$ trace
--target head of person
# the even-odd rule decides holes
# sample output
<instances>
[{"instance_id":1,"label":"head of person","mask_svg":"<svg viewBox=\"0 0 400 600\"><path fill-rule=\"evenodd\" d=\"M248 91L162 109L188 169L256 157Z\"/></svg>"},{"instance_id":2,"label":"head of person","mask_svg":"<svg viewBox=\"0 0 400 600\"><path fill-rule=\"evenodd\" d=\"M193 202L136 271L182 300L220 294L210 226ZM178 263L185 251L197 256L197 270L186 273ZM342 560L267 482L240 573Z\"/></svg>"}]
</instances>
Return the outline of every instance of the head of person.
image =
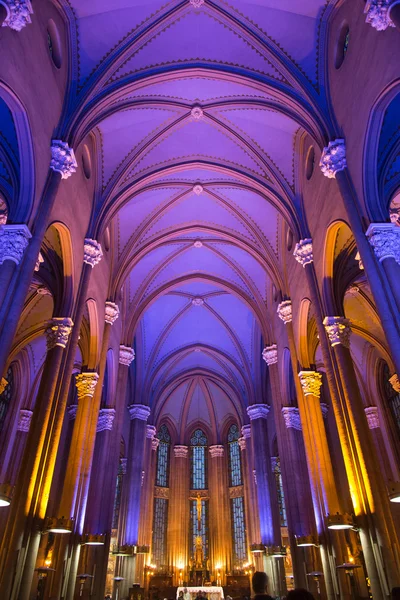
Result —
<instances>
[{"instance_id":1,"label":"head of person","mask_svg":"<svg viewBox=\"0 0 400 600\"><path fill-rule=\"evenodd\" d=\"M187 587L184 588L184 593L187 593L188 589L187 591Z\"/></svg>"},{"instance_id":2,"label":"head of person","mask_svg":"<svg viewBox=\"0 0 400 600\"><path fill-rule=\"evenodd\" d=\"M179 593L179 596L180 598L183 597L183 593L182 589Z\"/></svg>"},{"instance_id":3,"label":"head of person","mask_svg":"<svg viewBox=\"0 0 400 600\"><path fill-rule=\"evenodd\" d=\"M253 590L256 595L262 594L266 594L268 582L268 577L266 573L261 571L257 571L253 574L252 579L252 586Z\"/></svg>"},{"instance_id":4,"label":"head of person","mask_svg":"<svg viewBox=\"0 0 400 600\"><path fill-rule=\"evenodd\" d=\"M305 589L301 588L296 588L296 589L289 591L287 595L287 600L314 600L314 595L313 597L312 593Z\"/></svg>"},{"instance_id":5,"label":"head of person","mask_svg":"<svg viewBox=\"0 0 400 600\"><path fill-rule=\"evenodd\" d=\"M391 596L392 600L400 600L400 587L394 587L393 589L392 587Z\"/></svg>"}]
</instances>

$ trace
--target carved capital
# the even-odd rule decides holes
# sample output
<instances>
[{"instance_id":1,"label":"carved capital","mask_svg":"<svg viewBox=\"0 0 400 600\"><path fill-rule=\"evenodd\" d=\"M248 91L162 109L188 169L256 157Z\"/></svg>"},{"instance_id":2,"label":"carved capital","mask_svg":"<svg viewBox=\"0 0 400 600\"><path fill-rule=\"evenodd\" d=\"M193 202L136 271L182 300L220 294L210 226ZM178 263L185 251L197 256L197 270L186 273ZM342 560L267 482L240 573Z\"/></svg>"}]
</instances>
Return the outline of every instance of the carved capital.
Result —
<instances>
[{"instance_id":1,"label":"carved capital","mask_svg":"<svg viewBox=\"0 0 400 600\"><path fill-rule=\"evenodd\" d=\"M128 408L131 420L138 419L146 422L147 421L149 416L150 416L151 410L147 405L138 404L134 404L128 407Z\"/></svg>"},{"instance_id":2,"label":"carved capital","mask_svg":"<svg viewBox=\"0 0 400 600\"><path fill-rule=\"evenodd\" d=\"M70 405L67 409L68 414L69 418L70 421L75 420L77 412L78 406L77 404L73 404L75 405Z\"/></svg>"},{"instance_id":3,"label":"carved capital","mask_svg":"<svg viewBox=\"0 0 400 600\"><path fill-rule=\"evenodd\" d=\"M159 443L160 443L158 438L156 436L152 441L152 450L156 451L158 449Z\"/></svg>"},{"instance_id":4,"label":"carved capital","mask_svg":"<svg viewBox=\"0 0 400 600\"><path fill-rule=\"evenodd\" d=\"M392 4L392 0L368 0L364 9L364 13L366 14L366 23L370 24L374 28L378 31L383 31L390 27L396 27L390 18L389 11L390 5Z\"/></svg>"},{"instance_id":5,"label":"carved capital","mask_svg":"<svg viewBox=\"0 0 400 600\"><path fill-rule=\"evenodd\" d=\"M313 263L313 252L312 241L309 237L299 241L296 245L293 253L294 259L298 262L304 267L308 264Z\"/></svg>"},{"instance_id":6,"label":"carved capital","mask_svg":"<svg viewBox=\"0 0 400 600\"><path fill-rule=\"evenodd\" d=\"M191 110L191 114L192 118L196 120L200 120L203 116L204 114L202 109L200 106L196 105Z\"/></svg>"},{"instance_id":7,"label":"carved capital","mask_svg":"<svg viewBox=\"0 0 400 600\"><path fill-rule=\"evenodd\" d=\"M389 379L389 381L394 391L395 391L398 393L400 393L400 382L397 374L395 372Z\"/></svg>"},{"instance_id":8,"label":"carved capital","mask_svg":"<svg viewBox=\"0 0 400 600\"><path fill-rule=\"evenodd\" d=\"M39 252L37 260L35 266L34 270L35 272L39 271L40 267L40 265L44 262L44 258L41 252Z\"/></svg>"},{"instance_id":9,"label":"carved capital","mask_svg":"<svg viewBox=\"0 0 400 600\"><path fill-rule=\"evenodd\" d=\"M392 258L396 260L400 263L400 227L392 223L371 223L368 228L366 234L370 244L373 248L376 256L380 262L388 258Z\"/></svg>"},{"instance_id":10,"label":"carved capital","mask_svg":"<svg viewBox=\"0 0 400 600\"><path fill-rule=\"evenodd\" d=\"M91 266L92 268L99 263L103 255L102 249L100 243L95 240L89 238L85 238L84 245L84 255L83 262Z\"/></svg>"},{"instance_id":11,"label":"carved capital","mask_svg":"<svg viewBox=\"0 0 400 600\"><path fill-rule=\"evenodd\" d=\"M28 432L30 427L33 411L25 409L21 409L19 413L19 417L18 421L17 430L23 432Z\"/></svg>"},{"instance_id":12,"label":"carved capital","mask_svg":"<svg viewBox=\"0 0 400 600\"><path fill-rule=\"evenodd\" d=\"M120 464L121 472L124 476L126 474L127 470L127 458L120 458Z\"/></svg>"},{"instance_id":13,"label":"carved capital","mask_svg":"<svg viewBox=\"0 0 400 600\"><path fill-rule=\"evenodd\" d=\"M323 149L319 165L324 176L331 178L335 178L337 173L343 170L347 167L345 141L342 139L338 139L329 142L328 146Z\"/></svg>"},{"instance_id":14,"label":"carved capital","mask_svg":"<svg viewBox=\"0 0 400 600\"><path fill-rule=\"evenodd\" d=\"M72 330L73 322L71 318L53 318L48 322L48 326L45 332L46 336L47 347L48 351L56 346L58 346L65 348L68 342L69 336Z\"/></svg>"},{"instance_id":15,"label":"carved capital","mask_svg":"<svg viewBox=\"0 0 400 600\"><path fill-rule=\"evenodd\" d=\"M266 362L268 366L270 366L277 363L278 359L278 355L277 346L278 345L274 344L273 345L265 347L262 353L262 357L265 362Z\"/></svg>"},{"instance_id":16,"label":"carved capital","mask_svg":"<svg viewBox=\"0 0 400 600\"><path fill-rule=\"evenodd\" d=\"M315 371L300 371L298 375L300 380L301 385L305 396L312 395L318 398L320 397L320 390L322 383L322 375Z\"/></svg>"},{"instance_id":17,"label":"carved capital","mask_svg":"<svg viewBox=\"0 0 400 600\"><path fill-rule=\"evenodd\" d=\"M98 420L97 425L97 432L101 432L107 430L111 431L112 429L115 416L116 412L114 408L102 408L99 412Z\"/></svg>"},{"instance_id":18,"label":"carved capital","mask_svg":"<svg viewBox=\"0 0 400 600\"><path fill-rule=\"evenodd\" d=\"M27 226L23 224L18 225L4 225L0 226L0 264L3 264L7 259L18 265L20 262L32 236Z\"/></svg>"},{"instance_id":19,"label":"carved capital","mask_svg":"<svg viewBox=\"0 0 400 600\"><path fill-rule=\"evenodd\" d=\"M214 445L209 447L209 450L211 458L223 457L224 455L224 447L221 445Z\"/></svg>"},{"instance_id":20,"label":"carved capital","mask_svg":"<svg viewBox=\"0 0 400 600\"><path fill-rule=\"evenodd\" d=\"M350 334L351 336L350 320L339 316L333 317L326 317L323 322L326 331L328 335L331 346L339 345L340 344L348 348L350 345Z\"/></svg>"},{"instance_id":21,"label":"carved capital","mask_svg":"<svg viewBox=\"0 0 400 600\"><path fill-rule=\"evenodd\" d=\"M285 300L278 305L277 309L277 313L280 319L286 324L291 322L292 320L292 305L291 300Z\"/></svg>"},{"instance_id":22,"label":"carved capital","mask_svg":"<svg viewBox=\"0 0 400 600\"><path fill-rule=\"evenodd\" d=\"M282 407L282 413L284 421L286 428L292 428L301 431L302 428L300 419L299 410L297 407L288 406L286 407Z\"/></svg>"},{"instance_id":23,"label":"carved capital","mask_svg":"<svg viewBox=\"0 0 400 600\"><path fill-rule=\"evenodd\" d=\"M31 23L31 15L33 11L30 0L0 0L0 4L4 6L8 14L2 24L3 27L9 27L15 31L19 32L27 25Z\"/></svg>"},{"instance_id":24,"label":"carved capital","mask_svg":"<svg viewBox=\"0 0 400 600\"><path fill-rule=\"evenodd\" d=\"M241 427L241 432L244 439L248 439L251 438L251 425L245 425Z\"/></svg>"},{"instance_id":25,"label":"carved capital","mask_svg":"<svg viewBox=\"0 0 400 600\"><path fill-rule=\"evenodd\" d=\"M68 179L77 169L77 163L73 149L69 147L67 143L60 140L52 140L50 169L61 174L61 179Z\"/></svg>"},{"instance_id":26,"label":"carved capital","mask_svg":"<svg viewBox=\"0 0 400 600\"><path fill-rule=\"evenodd\" d=\"M3 393L5 389L8 384L8 381L3 377L2 376L0 383L0 394L2 394Z\"/></svg>"},{"instance_id":27,"label":"carved capital","mask_svg":"<svg viewBox=\"0 0 400 600\"><path fill-rule=\"evenodd\" d=\"M119 357L119 363L121 364L129 367L135 358L135 353L133 349L132 348L122 345L120 346Z\"/></svg>"},{"instance_id":28,"label":"carved capital","mask_svg":"<svg viewBox=\"0 0 400 600\"><path fill-rule=\"evenodd\" d=\"M242 451L246 450L246 439L244 437L240 437L238 441L239 446Z\"/></svg>"},{"instance_id":29,"label":"carved capital","mask_svg":"<svg viewBox=\"0 0 400 600\"><path fill-rule=\"evenodd\" d=\"M156 434L156 427L152 425L147 425L146 428L146 438L152 440L155 438Z\"/></svg>"},{"instance_id":30,"label":"carved capital","mask_svg":"<svg viewBox=\"0 0 400 600\"><path fill-rule=\"evenodd\" d=\"M375 429L380 428L380 424L379 420L378 409L376 406L365 407L364 409L368 424L370 430L371 429Z\"/></svg>"},{"instance_id":31,"label":"carved capital","mask_svg":"<svg viewBox=\"0 0 400 600\"><path fill-rule=\"evenodd\" d=\"M199 184L195 184L193 188L193 192L197 195L198 195L202 194L203 190L203 186Z\"/></svg>"},{"instance_id":32,"label":"carved capital","mask_svg":"<svg viewBox=\"0 0 400 600\"><path fill-rule=\"evenodd\" d=\"M248 407L247 408L247 413L251 421L262 418L266 419L270 410L270 409L269 405L265 404L255 404ZM242 432L243 434L243 429Z\"/></svg>"},{"instance_id":33,"label":"carved capital","mask_svg":"<svg viewBox=\"0 0 400 600\"><path fill-rule=\"evenodd\" d=\"M116 304L108 300L105 304L105 322L108 324L113 325L113 324L117 319L120 313L119 308Z\"/></svg>"},{"instance_id":34,"label":"carved capital","mask_svg":"<svg viewBox=\"0 0 400 600\"><path fill-rule=\"evenodd\" d=\"M174 446L174 456L177 458L187 458L188 456L188 452L189 450L187 446L181 445L178 445Z\"/></svg>"},{"instance_id":35,"label":"carved capital","mask_svg":"<svg viewBox=\"0 0 400 600\"><path fill-rule=\"evenodd\" d=\"M76 386L78 393L78 399L82 399L86 397L93 397L95 392L96 387L99 376L96 372L84 372L76 376Z\"/></svg>"}]
</instances>

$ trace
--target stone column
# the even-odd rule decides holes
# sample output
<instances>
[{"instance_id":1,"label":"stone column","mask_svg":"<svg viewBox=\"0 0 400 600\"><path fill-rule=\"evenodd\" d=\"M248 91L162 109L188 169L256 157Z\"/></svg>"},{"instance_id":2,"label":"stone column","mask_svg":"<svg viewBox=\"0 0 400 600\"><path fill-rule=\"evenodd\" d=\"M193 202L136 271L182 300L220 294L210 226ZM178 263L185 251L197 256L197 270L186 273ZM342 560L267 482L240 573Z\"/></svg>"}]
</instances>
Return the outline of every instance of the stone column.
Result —
<instances>
[{"instance_id":1,"label":"stone column","mask_svg":"<svg viewBox=\"0 0 400 600\"><path fill-rule=\"evenodd\" d=\"M131 422L129 440L127 471L126 479L124 483L123 496L123 507L125 514L121 515L123 525L119 534L121 543L125 545L134 546L138 544L138 534L140 514L140 503L142 483L142 479L143 457L145 448L146 430L146 423L151 411L148 406L140 404L134 404L129 407ZM134 558L123 558L121 571L124 578L121 588L121 596L124 597L128 594L129 589L135 581L135 562Z\"/></svg>"},{"instance_id":2,"label":"stone column","mask_svg":"<svg viewBox=\"0 0 400 600\"><path fill-rule=\"evenodd\" d=\"M308 474L306 466L304 446L302 440L300 418L298 408L290 406L283 407L279 378L277 345L265 347L263 354L263 358L267 364L271 386L271 396L274 410L278 448L282 473L282 479L285 497L289 536L293 566L293 570L296 587L307 588L306 567L304 560L306 555L311 554L297 547L296 536L312 535L316 533L315 521L313 517L311 495L308 480ZM308 572L319 570L310 560L312 556L306 556L310 562ZM282 411L283 418L279 416Z\"/></svg>"},{"instance_id":3,"label":"stone column","mask_svg":"<svg viewBox=\"0 0 400 600\"><path fill-rule=\"evenodd\" d=\"M387 278L388 283L396 304L398 312L400 309L400 291L398 283L400 276L400 227L392 223L371 223L366 231L366 235L370 244L374 250L377 259L382 266Z\"/></svg>"},{"instance_id":4,"label":"stone column","mask_svg":"<svg viewBox=\"0 0 400 600\"><path fill-rule=\"evenodd\" d=\"M400 568L397 561L398 551L398 540L391 513L387 491L373 446L369 429L349 347L351 330L349 320L342 317L325 317L324 323L330 342L333 348L338 367L345 400L343 413L348 425L349 439L354 458L354 467L358 476L358 498L353 500L356 515L360 521L363 546L368 544L367 555L370 545L374 548L377 540L382 550L382 554L375 552L370 558L366 556L367 569L376 570L380 575L379 581L380 589L374 592L378 597L387 595L387 586L391 588L400 585Z\"/></svg>"},{"instance_id":5,"label":"stone column","mask_svg":"<svg viewBox=\"0 0 400 600\"><path fill-rule=\"evenodd\" d=\"M216 571L220 571L223 584L225 580L226 575L231 569L232 546L231 521L228 487L228 468L225 456L224 446L220 445L214 445L209 447L209 451L211 459L209 462L209 499L210 511L209 518L211 550L211 562L214 566ZM217 579L216 572L213 579Z\"/></svg>"},{"instance_id":6,"label":"stone column","mask_svg":"<svg viewBox=\"0 0 400 600\"><path fill-rule=\"evenodd\" d=\"M365 235L364 225L360 218L359 202L355 194L354 186L347 168L345 140L337 139L330 142L324 149L321 156L320 165L321 170L326 177L336 179L341 193L352 232L354 236L367 279L371 289L384 332L388 342L392 358L398 372L400 372L400 331L399 312L396 308L392 294L386 283L386 277L378 265L371 246Z\"/></svg>"},{"instance_id":7,"label":"stone column","mask_svg":"<svg viewBox=\"0 0 400 600\"><path fill-rule=\"evenodd\" d=\"M9 287L8 292L0 309L0 373L4 374L9 354L24 304L36 265L41 246L48 224L51 212L61 179L66 179L76 171L77 165L73 149L66 143L59 140L52 140L50 169L40 203L40 210L35 219L29 243L29 251L23 253L23 257L15 272Z\"/></svg>"},{"instance_id":8,"label":"stone column","mask_svg":"<svg viewBox=\"0 0 400 600\"><path fill-rule=\"evenodd\" d=\"M177 586L179 578L179 572L182 571L184 580L188 580L187 569L189 550L189 483L190 479L189 472L189 463L188 459L189 447L181 445L176 445L173 449L173 456L171 456L171 466L169 511L167 537L167 550L169 558L169 565L175 569L175 580L174 584Z\"/></svg>"},{"instance_id":9,"label":"stone column","mask_svg":"<svg viewBox=\"0 0 400 600\"><path fill-rule=\"evenodd\" d=\"M0 226L0 306L2 306L4 300L8 295L11 280L17 267L21 262L23 258L26 249L32 236L28 228L25 224L19 225L14 225L4 224Z\"/></svg>"},{"instance_id":10,"label":"stone column","mask_svg":"<svg viewBox=\"0 0 400 600\"><path fill-rule=\"evenodd\" d=\"M376 406L367 406L364 410L367 420L368 426L370 430L379 462L379 464L382 474L384 474L385 483L387 484L396 479L397 473L393 473L383 437L378 409Z\"/></svg>"},{"instance_id":11,"label":"stone column","mask_svg":"<svg viewBox=\"0 0 400 600\"><path fill-rule=\"evenodd\" d=\"M256 475L256 483L260 524L261 543L266 547L281 546L280 520L276 488L271 466L271 459L268 438L268 434L267 417L270 409L268 405L264 404L253 404L246 409L251 422L251 433L253 442L254 464ZM267 560L267 567L270 572L271 589L270 592L273 595L280 595L280 583L277 579L276 574L276 565L273 563L279 559L272 558Z\"/></svg>"},{"instance_id":12,"label":"stone column","mask_svg":"<svg viewBox=\"0 0 400 600\"><path fill-rule=\"evenodd\" d=\"M32 6L30 0L0 0L0 23L2 27L8 27L15 31L19 32L27 25L31 23L31 16L33 12Z\"/></svg>"},{"instance_id":13,"label":"stone column","mask_svg":"<svg viewBox=\"0 0 400 600\"><path fill-rule=\"evenodd\" d=\"M34 567L29 559L29 547L31 543L37 552L40 537L39 530L40 519L44 517L47 504L47 496L42 497L43 489L39 484L43 475L43 458L47 450L52 415L54 411L54 399L59 373L64 352L73 324L71 318L55 318L50 321L46 331L48 352L45 363L28 434L20 472L14 493L13 499L1 550L2 554L0 588L10 600L16 598L21 599L25 597L19 590L24 569L28 569L28 574L32 579Z\"/></svg>"},{"instance_id":14,"label":"stone column","mask_svg":"<svg viewBox=\"0 0 400 600\"><path fill-rule=\"evenodd\" d=\"M248 446L251 446L251 427L249 425L242 427L242 436L238 441L241 452L241 463L243 476L244 488L245 519L246 525L246 532L248 551L248 562L251 562L250 545L260 539L259 531L255 531L254 516L258 514L257 503L255 499L255 493L252 493L252 487L254 487L254 479L252 470L249 466L251 450ZM243 434L243 429L247 434L247 439Z\"/></svg>"}]
</instances>

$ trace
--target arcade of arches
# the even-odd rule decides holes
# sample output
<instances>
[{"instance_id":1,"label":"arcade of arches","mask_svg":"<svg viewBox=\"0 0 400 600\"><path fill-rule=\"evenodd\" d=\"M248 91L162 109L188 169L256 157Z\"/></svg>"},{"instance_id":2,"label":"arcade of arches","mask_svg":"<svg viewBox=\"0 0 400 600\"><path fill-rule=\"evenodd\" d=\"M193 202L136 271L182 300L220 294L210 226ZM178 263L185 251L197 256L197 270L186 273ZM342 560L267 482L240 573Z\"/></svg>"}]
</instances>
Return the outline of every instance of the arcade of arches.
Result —
<instances>
[{"instance_id":1,"label":"arcade of arches","mask_svg":"<svg viewBox=\"0 0 400 600\"><path fill-rule=\"evenodd\" d=\"M142 599L174 599L180 586L216 586L208 600L229 595L238 600L250 595L250 576L256 569L268 572L270 594L282 599L292 587L306 588L324 600L386 599L400 582L400 237L400 0L0 0L0 559L0 594L5 600Z\"/></svg>"}]
</instances>

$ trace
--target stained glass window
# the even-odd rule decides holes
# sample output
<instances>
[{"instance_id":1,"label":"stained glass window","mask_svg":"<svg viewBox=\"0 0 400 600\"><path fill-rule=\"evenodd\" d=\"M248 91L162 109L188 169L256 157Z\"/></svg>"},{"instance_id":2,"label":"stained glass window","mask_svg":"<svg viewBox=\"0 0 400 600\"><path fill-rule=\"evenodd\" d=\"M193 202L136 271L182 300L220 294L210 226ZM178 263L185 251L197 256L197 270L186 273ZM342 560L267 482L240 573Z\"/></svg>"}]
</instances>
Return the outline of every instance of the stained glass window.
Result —
<instances>
[{"instance_id":1,"label":"stained glass window","mask_svg":"<svg viewBox=\"0 0 400 600\"><path fill-rule=\"evenodd\" d=\"M112 529L117 529L118 527L119 514L120 510L121 498L122 487L123 477L123 468L120 463L117 476L116 488L115 492L113 512Z\"/></svg>"},{"instance_id":2,"label":"stained glass window","mask_svg":"<svg viewBox=\"0 0 400 600\"><path fill-rule=\"evenodd\" d=\"M228 434L229 458L229 466L230 486L238 486L243 484L242 475L241 462L240 449L238 441L240 436L239 427L235 424L230 427Z\"/></svg>"},{"instance_id":3,"label":"stained glass window","mask_svg":"<svg viewBox=\"0 0 400 600\"><path fill-rule=\"evenodd\" d=\"M201 500L201 515L198 514L198 504L196 500L192 500L190 503L190 525L192 545L192 557L195 558L196 554L196 541L200 536L202 543L203 556L204 560L208 558L208 501L204 500Z\"/></svg>"},{"instance_id":4,"label":"stained glass window","mask_svg":"<svg viewBox=\"0 0 400 600\"><path fill-rule=\"evenodd\" d=\"M236 563L243 562L247 557L245 524L244 511L244 501L243 497L231 498L232 531L234 546L234 562Z\"/></svg>"},{"instance_id":5,"label":"stained glass window","mask_svg":"<svg viewBox=\"0 0 400 600\"><path fill-rule=\"evenodd\" d=\"M201 429L197 429L193 434L191 441L191 489L195 490L206 489L207 485L207 439L204 433Z\"/></svg>"},{"instance_id":6,"label":"stained glass window","mask_svg":"<svg viewBox=\"0 0 400 600\"><path fill-rule=\"evenodd\" d=\"M157 451L157 464L156 481L156 485L162 487L168 487L169 479L169 458L170 446L171 438L168 429L166 425L162 425L156 437L159 439L159 445Z\"/></svg>"},{"instance_id":7,"label":"stained glass window","mask_svg":"<svg viewBox=\"0 0 400 600\"><path fill-rule=\"evenodd\" d=\"M273 464L272 462L274 476L275 478L278 497L278 504L279 506L281 527L286 527L287 525L286 509L285 502L280 464L280 457L273 457Z\"/></svg>"},{"instance_id":8,"label":"stained glass window","mask_svg":"<svg viewBox=\"0 0 400 600\"><path fill-rule=\"evenodd\" d=\"M167 564L166 549L166 537L168 513L168 500L163 498L154 498L154 505L153 529L152 552L152 562L158 566L162 566Z\"/></svg>"},{"instance_id":9,"label":"stained glass window","mask_svg":"<svg viewBox=\"0 0 400 600\"><path fill-rule=\"evenodd\" d=\"M5 377L8 382L3 392L0 396L0 432L2 429L7 413L9 407L11 402L14 390L14 375L13 368L14 367L10 366Z\"/></svg>"}]
</instances>

